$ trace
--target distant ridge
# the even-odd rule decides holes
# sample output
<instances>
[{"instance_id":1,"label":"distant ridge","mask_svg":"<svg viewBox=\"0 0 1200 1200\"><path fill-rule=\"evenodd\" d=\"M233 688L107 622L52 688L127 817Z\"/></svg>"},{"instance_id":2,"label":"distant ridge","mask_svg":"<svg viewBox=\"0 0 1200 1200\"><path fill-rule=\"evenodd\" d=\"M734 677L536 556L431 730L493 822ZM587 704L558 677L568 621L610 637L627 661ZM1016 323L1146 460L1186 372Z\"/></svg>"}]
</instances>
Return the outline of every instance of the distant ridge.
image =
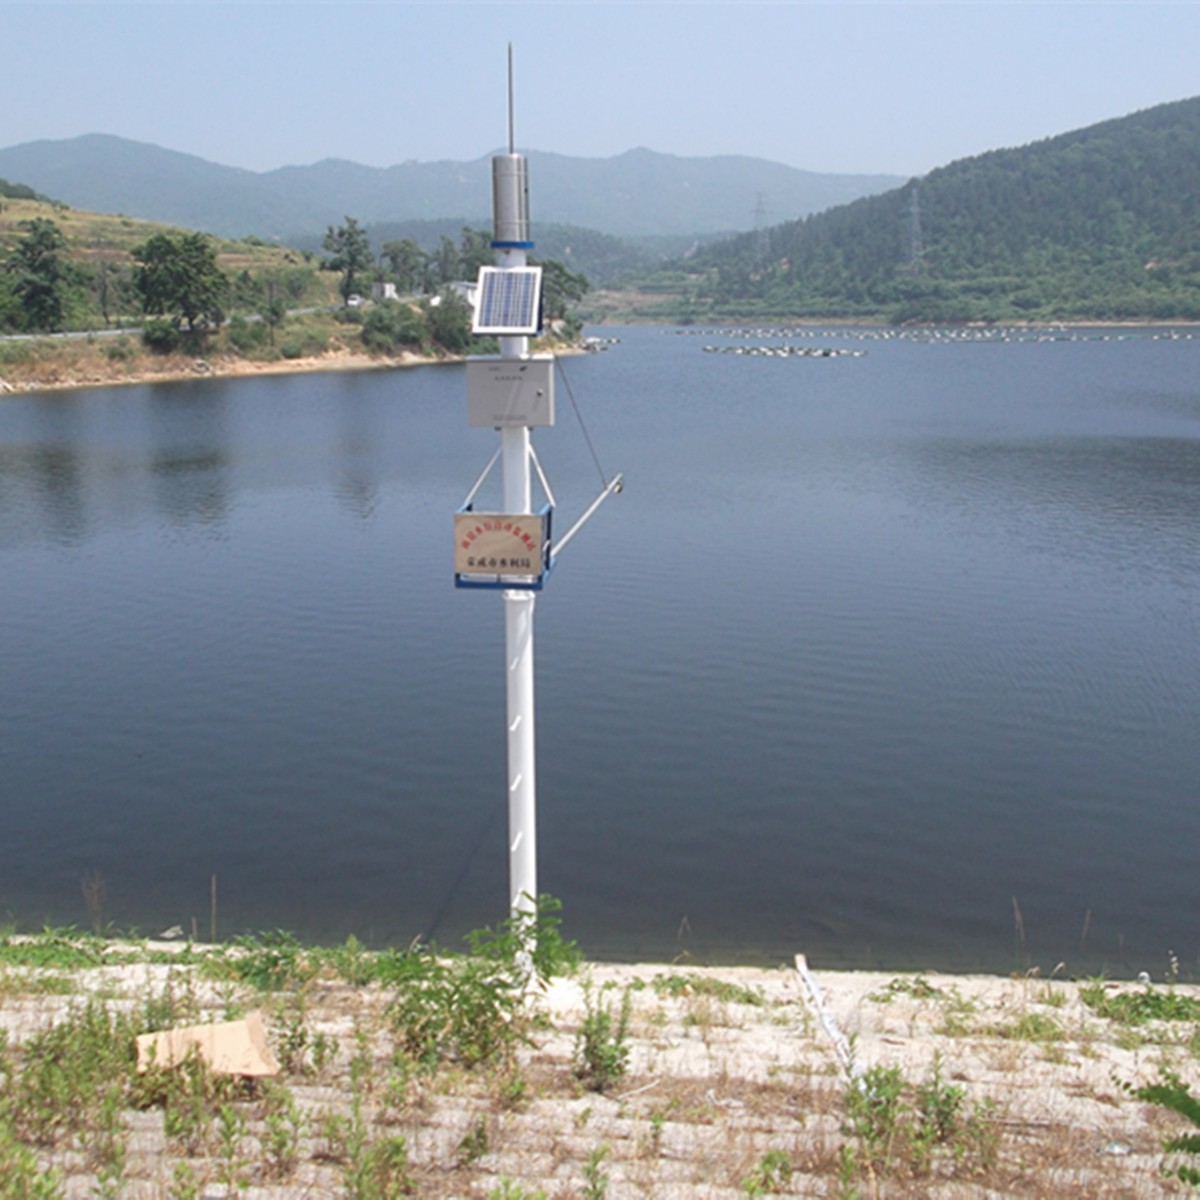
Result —
<instances>
[{"instance_id":1,"label":"distant ridge","mask_svg":"<svg viewBox=\"0 0 1200 1200\"><path fill-rule=\"evenodd\" d=\"M1200 319L1200 96L1154 107L1020 147L997 150L953 162L896 189L828 211L703 248L687 265L695 273L693 296L710 312L789 316L870 316L902 321L1050 319Z\"/></svg>"},{"instance_id":2,"label":"distant ridge","mask_svg":"<svg viewBox=\"0 0 1200 1200\"><path fill-rule=\"evenodd\" d=\"M75 207L172 223L225 236L287 239L319 232L350 215L365 223L456 218L487 224L490 219L490 155L472 161L408 162L381 169L332 158L307 166L287 166L261 173L216 164L195 156L106 134L94 133L70 139L35 141L0 150L0 177L17 180ZM752 228L760 195L772 220L799 218L903 183L896 176L824 174L804 171L762 159L733 156L684 158L640 148L604 160L530 151L528 155L534 186L531 205L533 221L585 227L621 237L701 235Z\"/></svg>"}]
</instances>

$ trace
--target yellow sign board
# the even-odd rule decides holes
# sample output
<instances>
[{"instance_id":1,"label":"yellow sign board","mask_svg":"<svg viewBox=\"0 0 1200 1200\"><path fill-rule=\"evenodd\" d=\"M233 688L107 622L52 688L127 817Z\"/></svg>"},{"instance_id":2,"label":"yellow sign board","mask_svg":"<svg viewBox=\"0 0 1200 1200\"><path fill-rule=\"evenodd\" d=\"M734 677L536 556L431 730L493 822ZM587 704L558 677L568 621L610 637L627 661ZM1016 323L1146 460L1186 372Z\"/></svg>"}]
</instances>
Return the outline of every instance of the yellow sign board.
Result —
<instances>
[{"instance_id":1,"label":"yellow sign board","mask_svg":"<svg viewBox=\"0 0 1200 1200\"><path fill-rule=\"evenodd\" d=\"M539 577L543 574L546 518L544 514L517 515L473 512L455 513L455 573L459 575L492 577L496 579L514 577Z\"/></svg>"}]
</instances>

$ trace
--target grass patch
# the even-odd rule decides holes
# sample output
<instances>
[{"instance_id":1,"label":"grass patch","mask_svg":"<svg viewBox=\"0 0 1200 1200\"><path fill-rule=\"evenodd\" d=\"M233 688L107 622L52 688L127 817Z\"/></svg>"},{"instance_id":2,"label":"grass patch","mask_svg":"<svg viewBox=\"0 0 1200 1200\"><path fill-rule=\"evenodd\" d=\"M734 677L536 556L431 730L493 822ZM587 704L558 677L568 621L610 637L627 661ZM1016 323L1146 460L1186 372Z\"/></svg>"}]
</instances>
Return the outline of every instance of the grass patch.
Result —
<instances>
[{"instance_id":1,"label":"grass patch","mask_svg":"<svg viewBox=\"0 0 1200 1200\"><path fill-rule=\"evenodd\" d=\"M1158 990L1148 987L1140 991L1124 991L1110 992L1098 981L1080 988L1080 998L1097 1015L1126 1026L1140 1026L1152 1021L1200 1021L1200 1000L1177 993L1171 989Z\"/></svg>"},{"instance_id":2,"label":"grass patch","mask_svg":"<svg viewBox=\"0 0 1200 1200\"><path fill-rule=\"evenodd\" d=\"M736 1003L760 1007L766 1002L761 991L707 976L671 974L666 976L657 976L652 982L653 990L661 997L681 998L697 996L705 996L724 1003Z\"/></svg>"},{"instance_id":3,"label":"grass patch","mask_svg":"<svg viewBox=\"0 0 1200 1200\"><path fill-rule=\"evenodd\" d=\"M933 1000L942 998L945 994L922 976L895 977L881 988L867 995L867 999L878 1004L889 1004L900 997L918 1000Z\"/></svg>"}]
</instances>

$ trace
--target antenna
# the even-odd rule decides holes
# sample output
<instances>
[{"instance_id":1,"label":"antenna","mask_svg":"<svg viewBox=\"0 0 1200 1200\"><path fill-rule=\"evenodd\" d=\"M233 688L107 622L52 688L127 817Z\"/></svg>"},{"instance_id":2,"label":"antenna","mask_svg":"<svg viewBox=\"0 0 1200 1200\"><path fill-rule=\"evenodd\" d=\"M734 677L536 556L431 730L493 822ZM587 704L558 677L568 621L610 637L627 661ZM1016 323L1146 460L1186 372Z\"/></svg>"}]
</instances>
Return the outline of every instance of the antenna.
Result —
<instances>
[{"instance_id":1,"label":"antenna","mask_svg":"<svg viewBox=\"0 0 1200 1200\"><path fill-rule=\"evenodd\" d=\"M511 41L508 46L508 151L510 156L515 155L514 116L513 56Z\"/></svg>"}]
</instances>

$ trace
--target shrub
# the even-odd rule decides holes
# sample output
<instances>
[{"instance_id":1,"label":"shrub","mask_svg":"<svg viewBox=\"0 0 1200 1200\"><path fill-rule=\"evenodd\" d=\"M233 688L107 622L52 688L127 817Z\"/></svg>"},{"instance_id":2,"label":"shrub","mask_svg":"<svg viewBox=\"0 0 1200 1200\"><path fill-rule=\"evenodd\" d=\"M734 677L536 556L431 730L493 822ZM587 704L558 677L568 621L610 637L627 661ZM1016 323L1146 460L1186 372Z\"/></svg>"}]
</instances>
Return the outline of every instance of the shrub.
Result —
<instances>
[{"instance_id":1,"label":"shrub","mask_svg":"<svg viewBox=\"0 0 1200 1200\"><path fill-rule=\"evenodd\" d=\"M610 1008L594 997L591 987L587 986L584 993L586 1010L577 1038L575 1050L575 1073L589 1089L600 1092L605 1091L623 1077L627 1069L629 1052L628 1033L631 1005L631 997L628 989L624 992L619 1013L615 1018Z\"/></svg>"},{"instance_id":2,"label":"shrub","mask_svg":"<svg viewBox=\"0 0 1200 1200\"><path fill-rule=\"evenodd\" d=\"M154 353L165 354L179 350L183 341L181 332L171 321L161 318L151 318L144 323L142 331L142 343Z\"/></svg>"},{"instance_id":3,"label":"shrub","mask_svg":"<svg viewBox=\"0 0 1200 1200\"><path fill-rule=\"evenodd\" d=\"M371 353L386 354L407 347L419 347L429 334L423 315L406 305L385 303L374 306L364 318L361 337L365 348Z\"/></svg>"}]
</instances>

